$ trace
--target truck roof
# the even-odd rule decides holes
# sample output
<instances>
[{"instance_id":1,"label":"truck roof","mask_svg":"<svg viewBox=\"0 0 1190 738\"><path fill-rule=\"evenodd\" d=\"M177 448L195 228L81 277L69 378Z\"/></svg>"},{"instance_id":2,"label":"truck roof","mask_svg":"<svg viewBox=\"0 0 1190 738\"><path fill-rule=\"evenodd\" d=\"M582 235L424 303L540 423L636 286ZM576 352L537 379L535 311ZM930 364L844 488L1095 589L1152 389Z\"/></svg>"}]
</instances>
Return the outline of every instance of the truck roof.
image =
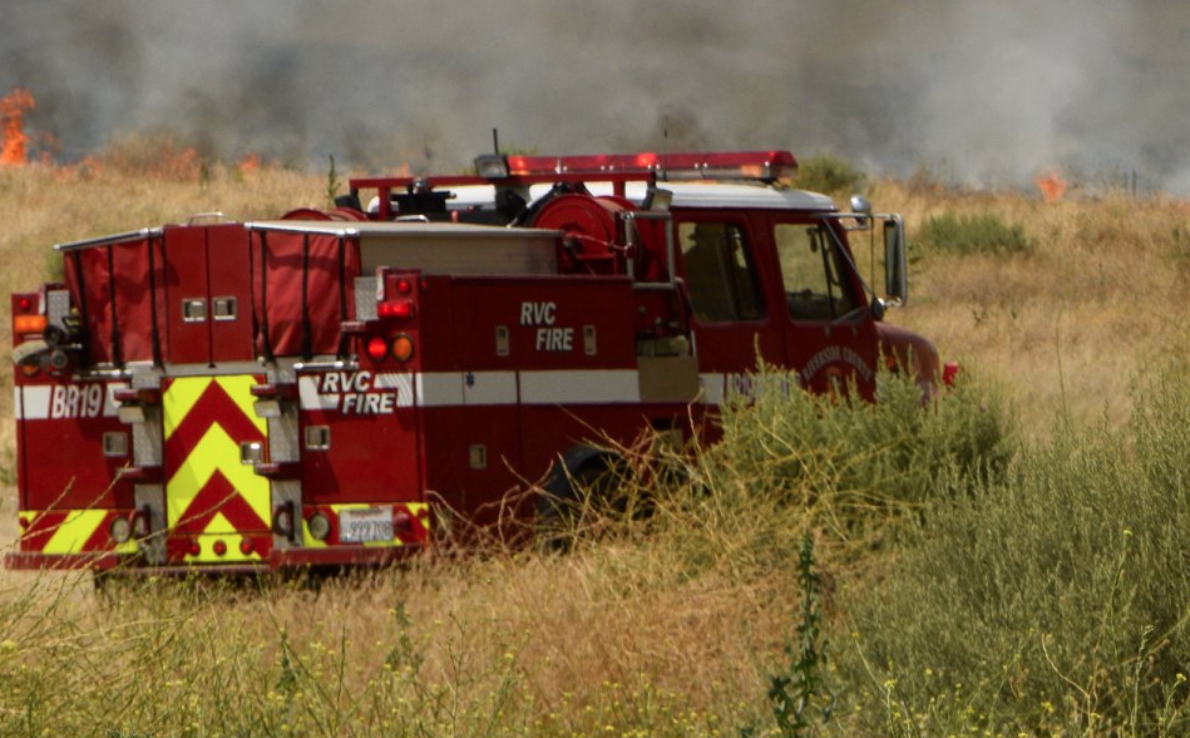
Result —
<instances>
[{"instance_id":1,"label":"truck roof","mask_svg":"<svg viewBox=\"0 0 1190 738\"><path fill-rule=\"evenodd\" d=\"M518 237L528 240L538 240L552 242L563 235L562 231L533 228L494 228L484 225L447 222L429 222L417 220L386 222L358 221L291 220L264 220L247 222L244 226L250 230L320 234L321 235L371 238L428 240L433 239L497 239L505 241Z\"/></svg>"},{"instance_id":2,"label":"truck roof","mask_svg":"<svg viewBox=\"0 0 1190 738\"><path fill-rule=\"evenodd\" d=\"M788 210L833 211L837 209L831 199L824 195L803 190L774 188L768 186L726 183L670 182L660 182L658 186L673 193L673 205L677 207L700 208L722 207L727 208L750 208ZM641 202L645 195L645 183L628 183L627 196L635 202Z\"/></svg>"},{"instance_id":3,"label":"truck roof","mask_svg":"<svg viewBox=\"0 0 1190 738\"><path fill-rule=\"evenodd\" d=\"M783 189L760 185L714 182L659 182L658 187L673 193L672 207L698 209L721 208L738 208L807 211L837 211L836 206L830 198L821 194L803 190ZM448 210L490 210L495 208L496 187L492 185L464 185L451 188L452 197L447 204ZM644 201L647 191L646 182L628 182L625 186L625 197L639 205ZM595 182L587 183L588 191L597 196L613 195L613 185L609 182ZM530 187L530 200L535 201L545 196L553 186L548 184L535 184ZM378 211L378 199L374 198L368 206L369 213Z\"/></svg>"}]
</instances>

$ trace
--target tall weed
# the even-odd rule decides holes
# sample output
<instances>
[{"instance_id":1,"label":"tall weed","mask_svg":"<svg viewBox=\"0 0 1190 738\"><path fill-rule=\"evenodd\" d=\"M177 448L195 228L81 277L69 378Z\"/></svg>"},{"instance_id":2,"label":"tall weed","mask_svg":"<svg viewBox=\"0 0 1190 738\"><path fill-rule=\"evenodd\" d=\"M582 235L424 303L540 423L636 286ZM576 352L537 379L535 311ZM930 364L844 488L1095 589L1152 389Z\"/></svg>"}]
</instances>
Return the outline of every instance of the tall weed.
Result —
<instances>
[{"instance_id":1,"label":"tall weed","mask_svg":"<svg viewBox=\"0 0 1190 738\"><path fill-rule=\"evenodd\" d=\"M856 607L853 626L858 638L849 663L857 684L867 675L870 695L882 694L896 710L871 709L886 700L870 700L862 708L873 730L901 733L957 731L960 727L983 726L997 732L1118 734L1131 735L1181 734L1190 726L1182 712L1188 703L1185 676L1190 650L1186 625L1190 612L1190 576L1186 538L1190 518L1190 392L1176 376L1167 374L1137 390L1135 420L1124 430L1105 423L1083 428L1061 419L1050 443L1021 454L1010 474L999 480L972 478L972 493L936 501L916 543L905 550L894 570Z\"/></svg>"},{"instance_id":2,"label":"tall weed","mask_svg":"<svg viewBox=\"0 0 1190 738\"><path fill-rule=\"evenodd\" d=\"M996 391L965 380L949 392L923 406L920 388L913 379L902 375L881 373L879 402L814 395L796 389L796 376L768 369L754 377L754 393L737 396L721 408L722 441L695 458L693 505L714 506L716 527L729 526L730 509L782 520L781 550L790 555L799 550L801 535L807 527L827 529L838 544L861 551L880 541L902 521L914 520L927 502L964 490L971 479L1000 480L1017 448L1008 410ZM755 518L745 524L748 530L756 531ZM793 517L797 525L783 519Z\"/></svg>"},{"instance_id":3,"label":"tall weed","mask_svg":"<svg viewBox=\"0 0 1190 738\"><path fill-rule=\"evenodd\" d=\"M926 219L922 225L918 237L921 243L929 249L940 252L958 254L1000 254L1023 253L1031 251L1033 246L1022 225L1007 223L996 213L980 213L968 215L958 215L951 211Z\"/></svg>"}]
</instances>

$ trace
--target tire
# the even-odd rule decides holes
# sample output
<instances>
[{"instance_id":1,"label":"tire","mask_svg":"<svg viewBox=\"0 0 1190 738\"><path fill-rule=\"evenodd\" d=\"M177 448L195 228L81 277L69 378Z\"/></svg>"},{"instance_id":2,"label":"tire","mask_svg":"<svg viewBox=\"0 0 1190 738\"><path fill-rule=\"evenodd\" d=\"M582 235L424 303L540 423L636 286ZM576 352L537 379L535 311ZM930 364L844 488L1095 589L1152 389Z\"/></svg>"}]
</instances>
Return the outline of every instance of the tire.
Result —
<instances>
[{"instance_id":1,"label":"tire","mask_svg":"<svg viewBox=\"0 0 1190 738\"><path fill-rule=\"evenodd\" d=\"M555 464L543 487L537 503L537 523L538 537L544 548L551 551L569 551L587 527L610 516L624 512L623 499L617 495L625 480L627 466L617 455L598 449L579 448L563 455Z\"/></svg>"}]
</instances>

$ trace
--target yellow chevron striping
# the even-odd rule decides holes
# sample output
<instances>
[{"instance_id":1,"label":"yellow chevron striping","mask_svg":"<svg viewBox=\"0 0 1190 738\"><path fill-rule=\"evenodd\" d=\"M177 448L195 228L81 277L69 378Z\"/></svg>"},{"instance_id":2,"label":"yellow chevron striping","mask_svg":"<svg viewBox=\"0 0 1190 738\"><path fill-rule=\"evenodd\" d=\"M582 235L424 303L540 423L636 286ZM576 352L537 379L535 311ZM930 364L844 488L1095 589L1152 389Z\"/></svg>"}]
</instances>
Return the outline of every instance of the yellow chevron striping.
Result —
<instances>
[{"instance_id":1,"label":"yellow chevron striping","mask_svg":"<svg viewBox=\"0 0 1190 738\"><path fill-rule=\"evenodd\" d=\"M66 554L83 553L83 547L104 522L108 514L107 510L98 509L70 510L41 551L47 554ZM108 550L114 550L120 553L134 553L138 550L136 542L131 540L123 544L119 544Z\"/></svg>"},{"instance_id":2,"label":"yellow chevron striping","mask_svg":"<svg viewBox=\"0 0 1190 738\"><path fill-rule=\"evenodd\" d=\"M257 428L262 435L267 433L267 420L256 416L254 409L254 400L251 394L251 387L257 383L257 378L253 375L228 375L213 377L190 377L174 379L170 384L163 397L164 419L163 424L164 438L168 440L201 398L212 382L217 383L240 410Z\"/></svg>"},{"instance_id":3,"label":"yellow chevron striping","mask_svg":"<svg viewBox=\"0 0 1190 738\"><path fill-rule=\"evenodd\" d=\"M190 377L175 379L169 384L162 398L163 412L163 431L165 440L169 439L173 433L182 423L186 416L198 401L214 378L210 377Z\"/></svg>"},{"instance_id":4,"label":"yellow chevron striping","mask_svg":"<svg viewBox=\"0 0 1190 738\"><path fill-rule=\"evenodd\" d=\"M212 424L181 465L176 469L167 482L170 518L168 522L172 527L180 521L176 518L184 512L191 516L201 514L205 510L188 510L191 504L216 471L220 472L261 518L265 522L271 519L269 504L270 488L268 479L256 474L251 466L241 463L239 445L217 424Z\"/></svg>"},{"instance_id":5,"label":"yellow chevron striping","mask_svg":"<svg viewBox=\"0 0 1190 738\"><path fill-rule=\"evenodd\" d=\"M256 416L254 405L255 400L251 393L251 389L258 381L254 375L231 375L216 377L218 383L246 417L253 423L262 435L267 436L268 424L267 419Z\"/></svg>"}]
</instances>

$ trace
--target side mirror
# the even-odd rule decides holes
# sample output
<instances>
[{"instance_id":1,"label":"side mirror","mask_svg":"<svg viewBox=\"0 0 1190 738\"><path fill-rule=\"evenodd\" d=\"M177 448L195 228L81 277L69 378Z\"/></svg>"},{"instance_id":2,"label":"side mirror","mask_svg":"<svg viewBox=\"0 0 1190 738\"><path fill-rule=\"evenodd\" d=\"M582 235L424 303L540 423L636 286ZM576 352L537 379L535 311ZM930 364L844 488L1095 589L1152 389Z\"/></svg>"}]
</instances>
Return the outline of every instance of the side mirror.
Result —
<instances>
[{"instance_id":1,"label":"side mirror","mask_svg":"<svg viewBox=\"0 0 1190 738\"><path fill-rule=\"evenodd\" d=\"M895 216L884 221L884 237L886 282L885 291L886 295L898 304L903 305L907 302L908 295L907 268L905 246L904 225L900 217Z\"/></svg>"},{"instance_id":2,"label":"side mirror","mask_svg":"<svg viewBox=\"0 0 1190 738\"><path fill-rule=\"evenodd\" d=\"M861 230L867 230L871 225L871 221L872 207L867 198L859 194L855 194L850 199L850 205L852 212L856 214L856 229Z\"/></svg>"}]
</instances>

